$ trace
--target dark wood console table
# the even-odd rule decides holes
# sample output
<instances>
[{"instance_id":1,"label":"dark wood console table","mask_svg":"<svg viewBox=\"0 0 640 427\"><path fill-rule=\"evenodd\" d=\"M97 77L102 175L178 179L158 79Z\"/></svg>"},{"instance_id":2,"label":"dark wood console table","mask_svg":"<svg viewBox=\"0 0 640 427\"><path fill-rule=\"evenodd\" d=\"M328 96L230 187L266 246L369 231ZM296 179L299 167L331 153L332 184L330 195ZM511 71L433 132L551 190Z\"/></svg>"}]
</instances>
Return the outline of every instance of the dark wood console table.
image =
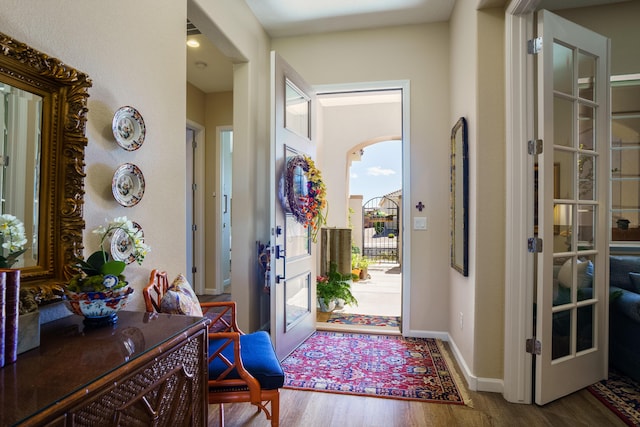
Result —
<instances>
[{"instance_id":1,"label":"dark wood console table","mask_svg":"<svg viewBox=\"0 0 640 427\"><path fill-rule=\"evenodd\" d=\"M97 328L84 327L82 316L73 315L41 326L41 346L18 356L17 362L0 368L0 426L14 425L27 426L130 426L207 426L207 319L175 315L121 311L116 325Z\"/></svg>"}]
</instances>

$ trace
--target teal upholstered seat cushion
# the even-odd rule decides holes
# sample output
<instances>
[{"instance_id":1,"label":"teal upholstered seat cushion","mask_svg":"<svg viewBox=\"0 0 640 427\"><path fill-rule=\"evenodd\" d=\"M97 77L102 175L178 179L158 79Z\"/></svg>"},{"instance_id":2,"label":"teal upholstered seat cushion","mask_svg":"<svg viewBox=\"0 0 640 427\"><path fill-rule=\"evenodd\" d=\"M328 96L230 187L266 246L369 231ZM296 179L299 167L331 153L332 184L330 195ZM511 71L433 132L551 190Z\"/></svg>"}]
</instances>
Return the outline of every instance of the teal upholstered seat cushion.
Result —
<instances>
[{"instance_id":1,"label":"teal upholstered seat cushion","mask_svg":"<svg viewBox=\"0 0 640 427\"><path fill-rule=\"evenodd\" d=\"M241 357L245 368L260 384L262 389L275 389L283 386L285 377L281 366L276 356L268 334L265 330L252 333L240 336ZM216 358L209 363L209 379L216 379L227 367L219 358ZM227 340L218 340L210 338L209 349L209 354L211 355ZM233 345L229 344L222 352L230 361L234 362ZM235 369L229 374L228 378L240 378Z\"/></svg>"}]
</instances>

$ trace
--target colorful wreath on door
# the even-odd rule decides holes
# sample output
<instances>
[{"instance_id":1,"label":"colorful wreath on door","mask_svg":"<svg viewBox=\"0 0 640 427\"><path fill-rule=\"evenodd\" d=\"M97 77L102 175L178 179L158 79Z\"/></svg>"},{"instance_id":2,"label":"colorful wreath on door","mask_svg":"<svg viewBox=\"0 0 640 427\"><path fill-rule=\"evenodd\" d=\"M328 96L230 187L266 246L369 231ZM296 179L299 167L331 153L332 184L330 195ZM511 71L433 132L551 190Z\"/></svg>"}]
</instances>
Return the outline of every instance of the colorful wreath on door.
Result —
<instances>
[{"instance_id":1,"label":"colorful wreath on door","mask_svg":"<svg viewBox=\"0 0 640 427\"><path fill-rule=\"evenodd\" d=\"M292 214L296 221L302 224L310 230L312 239L315 243L320 227L326 224L327 207L326 194L326 187L322 179L321 173L316 167L312 159L304 155L296 155L287 159L283 180L283 195L282 200L284 209Z\"/></svg>"}]
</instances>

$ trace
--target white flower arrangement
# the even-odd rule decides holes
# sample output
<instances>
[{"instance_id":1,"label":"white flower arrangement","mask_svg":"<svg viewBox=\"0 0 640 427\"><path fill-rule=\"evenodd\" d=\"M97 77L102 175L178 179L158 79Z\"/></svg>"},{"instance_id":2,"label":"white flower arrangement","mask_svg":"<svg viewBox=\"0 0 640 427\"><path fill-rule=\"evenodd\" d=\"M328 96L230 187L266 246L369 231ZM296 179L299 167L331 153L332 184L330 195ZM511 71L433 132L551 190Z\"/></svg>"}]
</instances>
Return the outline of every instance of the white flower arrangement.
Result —
<instances>
[{"instance_id":1,"label":"white flower arrangement","mask_svg":"<svg viewBox=\"0 0 640 427\"><path fill-rule=\"evenodd\" d=\"M9 214L2 214L0 217L0 238L2 250L0 256L0 268L10 268L17 262L19 257L26 251L25 246L28 242L25 236L24 224L14 216Z\"/></svg>"},{"instance_id":2,"label":"white flower arrangement","mask_svg":"<svg viewBox=\"0 0 640 427\"><path fill-rule=\"evenodd\" d=\"M107 226L100 226L93 230L93 234L97 234L101 236L100 247L104 253L104 243L106 239L113 237L113 234L118 230L122 230L129 238L133 245L132 249L131 256L140 266L144 259L151 249L147 244L145 244L142 230L134 226L133 222L129 220L125 217L118 217L109 222Z\"/></svg>"},{"instance_id":3,"label":"white flower arrangement","mask_svg":"<svg viewBox=\"0 0 640 427\"><path fill-rule=\"evenodd\" d=\"M144 241L142 230L135 226L133 222L124 217L117 217L111 221L107 221L107 225L98 227L92 231L100 236L100 249L89 256L86 260L78 259L77 266L82 272L72 278L66 289L73 292L90 292L111 290L113 291L128 286L123 274L127 264L123 261L113 260L109 254L104 248L105 241L114 237L115 232L122 231L128 238L132 246L128 259L135 260L140 266L151 249Z\"/></svg>"}]
</instances>

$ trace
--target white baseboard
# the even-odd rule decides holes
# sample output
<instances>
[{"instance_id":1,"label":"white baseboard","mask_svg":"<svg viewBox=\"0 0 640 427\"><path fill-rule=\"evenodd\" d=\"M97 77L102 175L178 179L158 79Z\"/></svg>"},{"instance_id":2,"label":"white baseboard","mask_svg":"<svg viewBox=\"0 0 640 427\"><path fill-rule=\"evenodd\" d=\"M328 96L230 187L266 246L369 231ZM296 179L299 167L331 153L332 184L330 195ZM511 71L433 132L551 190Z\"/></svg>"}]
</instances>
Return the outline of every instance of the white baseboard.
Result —
<instances>
[{"instance_id":1,"label":"white baseboard","mask_svg":"<svg viewBox=\"0 0 640 427\"><path fill-rule=\"evenodd\" d=\"M472 373L453 339L449 336L447 340L455 358L461 369L470 390L475 391L488 392L503 393L504 389L504 381L500 378L486 378L478 377Z\"/></svg>"},{"instance_id":2,"label":"white baseboard","mask_svg":"<svg viewBox=\"0 0 640 427\"><path fill-rule=\"evenodd\" d=\"M504 381L500 378L479 378L472 373L457 346L451 337L448 332L434 331L411 330L402 335L409 337L422 338L431 338L440 339L448 343L454 357L460 368L470 390L475 391L503 393L504 389Z\"/></svg>"}]
</instances>

